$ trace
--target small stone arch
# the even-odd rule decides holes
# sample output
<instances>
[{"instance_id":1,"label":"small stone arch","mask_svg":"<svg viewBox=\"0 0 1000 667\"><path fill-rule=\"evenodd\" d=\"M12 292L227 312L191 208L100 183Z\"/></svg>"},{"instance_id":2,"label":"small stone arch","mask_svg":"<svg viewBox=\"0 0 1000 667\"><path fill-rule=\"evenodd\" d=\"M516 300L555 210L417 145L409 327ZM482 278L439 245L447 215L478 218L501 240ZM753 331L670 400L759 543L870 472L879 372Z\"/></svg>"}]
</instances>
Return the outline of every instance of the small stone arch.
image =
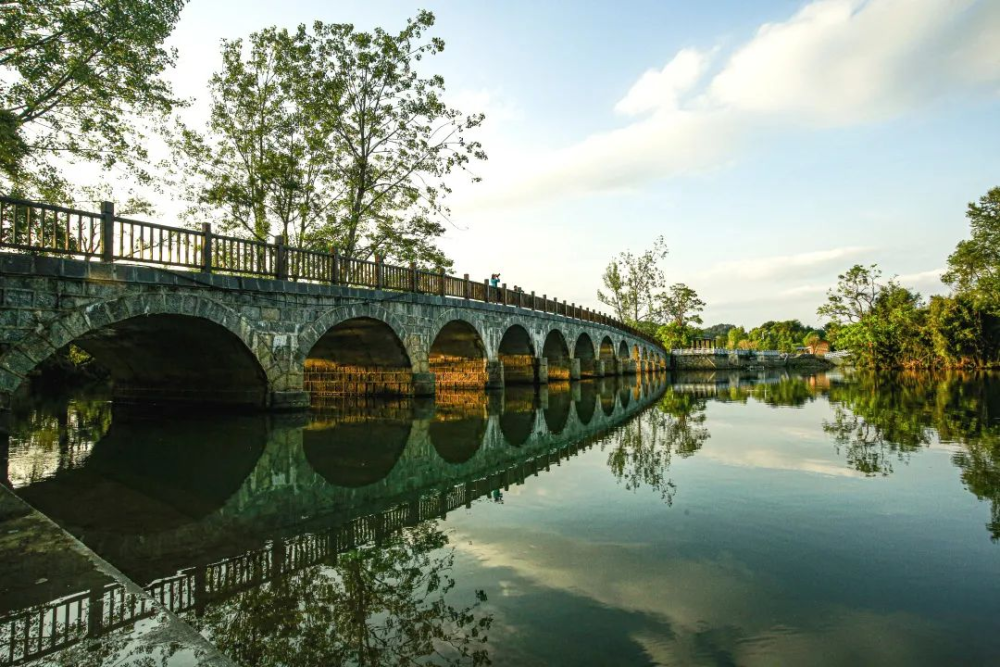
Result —
<instances>
[{"instance_id":1,"label":"small stone arch","mask_svg":"<svg viewBox=\"0 0 1000 667\"><path fill-rule=\"evenodd\" d=\"M0 387L11 392L16 390L27 374L55 352L73 342L89 352L111 371L117 398L124 400L144 400L185 403L267 406L272 390L297 389L285 366L278 363L273 351L281 348L278 341L268 341L254 333L251 323L231 309L213 300L195 294L173 299L164 294L124 296L110 301L91 304L52 321L42 330L15 344L0 357ZM222 364L223 359L234 365L230 369Z\"/></svg>"},{"instance_id":2,"label":"small stone arch","mask_svg":"<svg viewBox=\"0 0 1000 667\"><path fill-rule=\"evenodd\" d=\"M299 344L295 359L300 363L304 363L319 340L335 327L348 320L362 318L376 320L387 326L401 343L411 363L411 370L418 372L426 372L428 368L428 355L429 341L425 341L415 333L406 334L408 330L402 319L381 305L368 303L364 303L334 308L321 315L313 322L302 329L299 334Z\"/></svg>"},{"instance_id":3,"label":"small stone arch","mask_svg":"<svg viewBox=\"0 0 1000 667\"><path fill-rule=\"evenodd\" d=\"M542 356L546 358L548 365L549 380L570 380L570 350L565 335L557 328L553 328L547 334L543 345Z\"/></svg>"},{"instance_id":4,"label":"small stone arch","mask_svg":"<svg viewBox=\"0 0 1000 667\"><path fill-rule=\"evenodd\" d=\"M617 351L617 356L620 361L628 360L630 357L628 342L624 339L622 339L619 344Z\"/></svg>"},{"instance_id":5,"label":"small stone arch","mask_svg":"<svg viewBox=\"0 0 1000 667\"><path fill-rule=\"evenodd\" d=\"M596 374L596 363L595 345L592 339L588 333L584 331L579 334L575 342L574 349L574 358L578 360L580 364L580 373L581 377L594 377Z\"/></svg>"},{"instance_id":6,"label":"small stone arch","mask_svg":"<svg viewBox=\"0 0 1000 667\"><path fill-rule=\"evenodd\" d=\"M497 356L503 367L504 384L528 384L536 382L537 372L537 357L531 335L526 327L516 322L507 327L500 339L497 349Z\"/></svg>"},{"instance_id":7,"label":"small stone arch","mask_svg":"<svg viewBox=\"0 0 1000 667\"><path fill-rule=\"evenodd\" d=\"M394 328L385 321L366 316L358 316L339 320L318 337L308 351L304 363L304 386L309 391L314 406L330 401L337 401L346 396L407 396L413 394L413 365L406 346Z\"/></svg>"},{"instance_id":8,"label":"small stone arch","mask_svg":"<svg viewBox=\"0 0 1000 667\"><path fill-rule=\"evenodd\" d=\"M485 344L477 328L468 321L461 319L452 319L439 328L429 348L428 359L429 370L435 375L435 386L437 391L452 389L483 389L486 385L486 365L487 357Z\"/></svg>"}]
</instances>

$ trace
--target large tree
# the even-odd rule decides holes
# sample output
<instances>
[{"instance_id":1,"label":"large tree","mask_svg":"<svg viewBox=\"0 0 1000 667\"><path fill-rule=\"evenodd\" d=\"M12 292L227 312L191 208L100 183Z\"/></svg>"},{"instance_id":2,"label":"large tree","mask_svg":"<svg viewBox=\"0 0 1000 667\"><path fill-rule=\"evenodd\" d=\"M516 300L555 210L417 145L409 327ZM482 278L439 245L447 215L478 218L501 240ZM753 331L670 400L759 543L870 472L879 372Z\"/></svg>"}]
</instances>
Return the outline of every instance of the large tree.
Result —
<instances>
[{"instance_id":1,"label":"large tree","mask_svg":"<svg viewBox=\"0 0 1000 667\"><path fill-rule=\"evenodd\" d=\"M619 320L635 325L643 321L657 319L660 312L660 297L666 282L663 272L659 265L669 252L662 236L656 239L652 247L640 254L634 254L630 251L622 252L608 264L602 277L605 290L598 290L597 295L599 301L613 308L616 316Z\"/></svg>"},{"instance_id":2,"label":"large tree","mask_svg":"<svg viewBox=\"0 0 1000 667\"><path fill-rule=\"evenodd\" d=\"M223 231L266 241L280 233L291 243L305 246L318 228L336 219L336 208L347 187L337 181L338 151L333 119L343 83L319 55L318 39L301 25L295 33L271 27L251 35L248 40L222 40L222 69L208 81L212 104L206 132L200 133L180 125L171 142L187 199L192 203L185 215L193 219L215 221Z\"/></svg>"},{"instance_id":3,"label":"large tree","mask_svg":"<svg viewBox=\"0 0 1000 667\"><path fill-rule=\"evenodd\" d=\"M702 324L700 313L704 310L705 302L698 295L696 291L683 283L676 283L670 287L668 291L659 296L660 310L667 321L681 328L685 328L692 324Z\"/></svg>"},{"instance_id":4,"label":"large tree","mask_svg":"<svg viewBox=\"0 0 1000 667\"><path fill-rule=\"evenodd\" d=\"M105 170L121 164L141 180L148 182L146 142L138 117L150 118L171 112L178 102L161 74L174 64L176 53L162 45L175 26L186 0L11 0L0 2L0 188L6 191L58 201L72 198L70 185L60 170L67 162L93 161Z\"/></svg>"},{"instance_id":5,"label":"large tree","mask_svg":"<svg viewBox=\"0 0 1000 667\"><path fill-rule=\"evenodd\" d=\"M994 187L977 202L969 202L966 214L972 233L970 239L959 242L955 251L948 257L948 270L941 279L960 293L972 296L977 305L994 312L1000 311L1000 187Z\"/></svg>"},{"instance_id":6,"label":"large tree","mask_svg":"<svg viewBox=\"0 0 1000 667\"><path fill-rule=\"evenodd\" d=\"M371 32L357 31L353 25L316 22L293 33L272 28L252 35L246 48L241 40L223 43L224 68L211 79L213 110L206 133L185 130L180 134L181 170L200 217L213 210L221 224L259 238L286 232L297 242L324 248L336 246L342 254L366 260L376 254L401 262L411 261L439 267L451 264L437 245L447 215L448 176L487 156L478 141L470 141L465 134L483 123L483 114L465 115L444 103L444 79L437 75L421 76L416 67L425 58L444 49L444 40L424 36L434 24L433 13L422 11L395 35L379 28Z\"/></svg>"},{"instance_id":7,"label":"large tree","mask_svg":"<svg viewBox=\"0 0 1000 667\"><path fill-rule=\"evenodd\" d=\"M877 298L882 288L879 282L882 274L877 265L873 264L867 267L858 264L838 276L837 286L827 292L827 303L817 309L817 315L828 317L836 322L856 323L862 320L874 307Z\"/></svg>"}]
</instances>

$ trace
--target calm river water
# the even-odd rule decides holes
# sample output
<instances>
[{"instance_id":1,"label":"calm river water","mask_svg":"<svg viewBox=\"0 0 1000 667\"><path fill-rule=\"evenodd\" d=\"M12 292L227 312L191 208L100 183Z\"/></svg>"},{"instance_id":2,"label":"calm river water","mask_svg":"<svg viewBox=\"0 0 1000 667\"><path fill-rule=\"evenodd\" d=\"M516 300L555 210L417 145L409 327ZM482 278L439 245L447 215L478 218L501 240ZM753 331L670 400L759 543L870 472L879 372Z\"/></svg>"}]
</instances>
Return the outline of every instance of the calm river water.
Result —
<instances>
[{"instance_id":1,"label":"calm river water","mask_svg":"<svg viewBox=\"0 0 1000 667\"><path fill-rule=\"evenodd\" d=\"M1000 645L1000 375L744 375L715 373L656 377L637 384L605 380L493 395L453 394L438 401L354 404L298 416L171 416L114 411L100 393L22 402L12 421L7 477L16 494L140 587L89 582L87 572L61 562L52 545L20 541L19 565L0 572L0 664L189 664L210 658L148 632L153 613L197 632L237 665L411 664L578 665L716 664L720 665L999 664Z\"/></svg>"}]
</instances>

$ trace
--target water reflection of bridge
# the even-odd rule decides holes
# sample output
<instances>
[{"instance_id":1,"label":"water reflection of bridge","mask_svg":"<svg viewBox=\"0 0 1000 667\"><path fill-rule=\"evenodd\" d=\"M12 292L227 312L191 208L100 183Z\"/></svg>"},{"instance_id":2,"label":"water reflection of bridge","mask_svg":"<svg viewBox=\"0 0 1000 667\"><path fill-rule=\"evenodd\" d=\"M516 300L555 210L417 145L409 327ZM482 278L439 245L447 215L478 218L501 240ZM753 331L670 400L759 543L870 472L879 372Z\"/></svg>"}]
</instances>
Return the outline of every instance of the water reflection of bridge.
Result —
<instances>
[{"instance_id":1,"label":"water reflection of bridge","mask_svg":"<svg viewBox=\"0 0 1000 667\"><path fill-rule=\"evenodd\" d=\"M245 447L257 460L241 484L219 507L205 513L203 501L213 496L197 489L198 477L177 489L168 488L204 459L171 464L160 458L174 448L157 450L149 460L127 456L126 442L144 445L142 421L117 424L96 446L82 468L68 470L19 490L21 494L129 574L140 561L172 574L149 580L142 595L115 584L27 607L0 619L0 665L14 665L51 655L90 637L96 637L158 614L160 609L201 614L210 605L315 564L336 562L337 555L363 545L378 544L407 528L440 517L496 490L515 486L584 450L655 401L665 389L664 377L654 377L645 384L623 385L609 380L533 391L509 391L497 400L468 399L433 406L391 405L381 422L379 437L405 437L402 451L394 458L395 441L368 453L356 450L358 427L370 432L377 421L366 411L342 410L308 422L270 421L264 442ZM192 492L202 499L186 500L187 523L168 520L158 532L124 535L111 528L104 534L79 522L89 499L84 496L67 505L65 499L96 479L86 474L88 465L176 504ZM251 526L260 546L180 570L176 565L195 545L201 560L233 550L227 525ZM350 459L364 456L385 466L380 477L358 477ZM210 438L207 422L175 424L179 436L190 437L192 429ZM128 515L128 509L117 503L100 517L103 522ZM477 433L482 438L470 451L454 445ZM174 454L186 458L195 449L182 447ZM330 456L330 448L346 452L344 457ZM233 468L247 471L246 462ZM301 517L323 515L304 522Z\"/></svg>"}]
</instances>

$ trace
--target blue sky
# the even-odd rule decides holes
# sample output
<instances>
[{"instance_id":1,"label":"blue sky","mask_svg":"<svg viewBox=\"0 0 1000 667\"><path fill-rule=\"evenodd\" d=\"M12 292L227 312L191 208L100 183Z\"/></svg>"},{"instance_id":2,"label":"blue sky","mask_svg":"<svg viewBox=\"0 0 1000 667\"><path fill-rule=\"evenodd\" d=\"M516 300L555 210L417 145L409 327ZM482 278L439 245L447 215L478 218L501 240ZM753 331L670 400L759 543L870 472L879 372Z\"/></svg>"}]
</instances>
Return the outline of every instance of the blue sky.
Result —
<instances>
[{"instance_id":1,"label":"blue sky","mask_svg":"<svg viewBox=\"0 0 1000 667\"><path fill-rule=\"evenodd\" d=\"M464 111L488 114L481 138L491 159L476 170L485 178L482 184L458 183L452 201L454 223L443 243L460 272L481 278L499 269L507 282L596 308L602 268L619 250L642 250L662 233L672 251L663 265L670 280L688 283L706 299L705 323L730 322L752 326L768 319L800 318L809 324L837 274L857 262L876 263L925 295L946 290L937 278L956 242L967 235L964 205L1000 183L1000 3L970 0L819 0L815 2L379 2L251 2L192 0L171 40L181 53L173 78L179 93L204 101L206 80L219 65L218 42L273 24L289 27L316 19L396 30L421 7L436 14L434 34L446 39L446 51L426 62L427 68L445 76L452 103Z\"/></svg>"}]
</instances>

